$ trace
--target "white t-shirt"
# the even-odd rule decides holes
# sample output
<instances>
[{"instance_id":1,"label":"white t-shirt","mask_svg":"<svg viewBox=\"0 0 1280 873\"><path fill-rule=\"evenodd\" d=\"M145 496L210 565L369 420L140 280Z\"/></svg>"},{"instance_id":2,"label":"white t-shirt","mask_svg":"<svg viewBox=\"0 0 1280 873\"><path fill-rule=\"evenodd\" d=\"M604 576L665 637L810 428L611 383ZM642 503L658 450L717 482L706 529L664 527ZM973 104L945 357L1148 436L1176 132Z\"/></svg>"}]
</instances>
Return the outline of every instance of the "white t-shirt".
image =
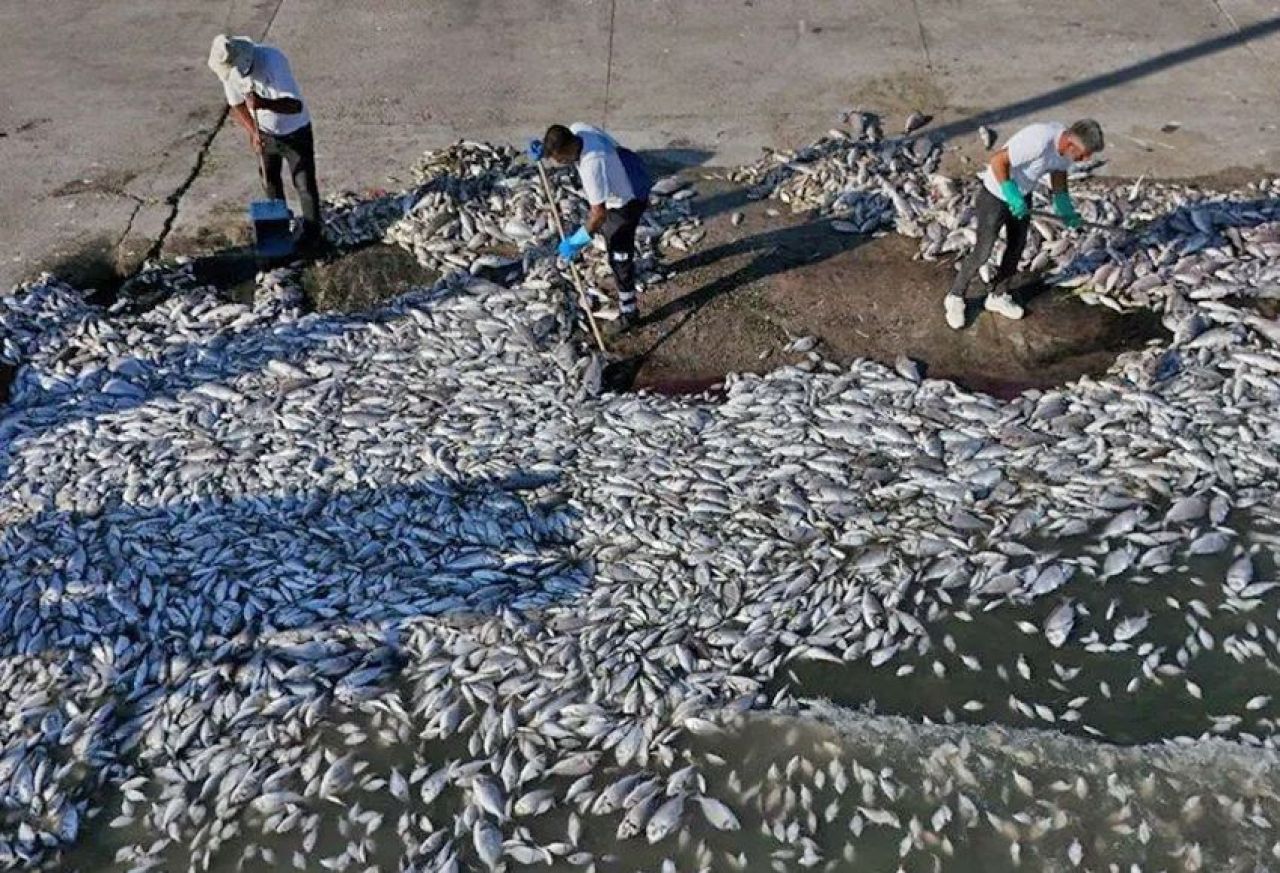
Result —
<instances>
[{"instance_id":1,"label":"white t-shirt","mask_svg":"<svg viewBox=\"0 0 1280 873\"><path fill-rule=\"evenodd\" d=\"M593 206L602 204L611 209L620 208L635 197L624 167L618 154L616 141L602 130L582 123L576 123L569 126L572 132L583 139L583 148L577 164L578 171L587 200Z\"/></svg>"},{"instance_id":2,"label":"white t-shirt","mask_svg":"<svg viewBox=\"0 0 1280 873\"><path fill-rule=\"evenodd\" d=\"M229 106L237 106L243 104L250 89L259 96L275 99L289 97L302 101L300 90L293 76L286 56L277 48L267 45L257 45L254 49L254 60L248 76L242 76L234 68L224 81L224 90ZM270 110L260 109L255 113L260 130L276 135L286 135L309 125L311 121L304 102L301 112L293 114L279 114Z\"/></svg>"},{"instance_id":3,"label":"white t-shirt","mask_svg":"<svg viewBox=\"0 0 1280 873\"><path fill-rule=\"evenodd\" d=\"M1033 190L1044 175L1056 171L1067 171L1074 161L1059 153L1058 148L1059 139L1066 129L1063 125L1055 123L1036 123L1023 128L1010 138L1006 145L1009 154L1011 171L1010 177L1025 196ZM1005 200L989 164L979 175L988 191L1003 200Z\"/></svg>"}]
</instances>

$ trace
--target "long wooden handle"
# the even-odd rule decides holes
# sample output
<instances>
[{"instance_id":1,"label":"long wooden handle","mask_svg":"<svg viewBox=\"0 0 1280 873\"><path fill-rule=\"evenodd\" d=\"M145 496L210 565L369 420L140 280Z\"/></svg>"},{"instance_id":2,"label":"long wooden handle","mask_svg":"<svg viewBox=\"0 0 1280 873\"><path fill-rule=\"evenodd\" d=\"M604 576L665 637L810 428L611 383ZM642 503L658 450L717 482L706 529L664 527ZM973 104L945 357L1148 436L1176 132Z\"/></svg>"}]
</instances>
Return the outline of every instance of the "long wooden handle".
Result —
<instances>
[{"instance_id":1,"label":"long wooden handle","mask_svg":"<svg viewBox=\"0 0 1280 873\"><path fill-rule=\"evenodd\" d=\"M262 185L265 193L268 187L268 182L264 155L262 149L261 134L261 130L255 110L251 109L249 113L254 126L258 141L258 145L257 154Z\"/></svg>"},{"instance_id":2,"label":"long wooden handle","mask_svg":"<svg viewBox=\"0 0 1280 873\"><path fill-rule=\"evenodd\" d=\"M589 304L580 275L574 262L570 260L569 265L572 279L578 296L580 306L586 315L589 326L597 345L602 352L608 352ZM548 175L541 160L536 161L539 172L545 197L559 236L563 240L566 236Z\"/></svg>"}]
</instances>

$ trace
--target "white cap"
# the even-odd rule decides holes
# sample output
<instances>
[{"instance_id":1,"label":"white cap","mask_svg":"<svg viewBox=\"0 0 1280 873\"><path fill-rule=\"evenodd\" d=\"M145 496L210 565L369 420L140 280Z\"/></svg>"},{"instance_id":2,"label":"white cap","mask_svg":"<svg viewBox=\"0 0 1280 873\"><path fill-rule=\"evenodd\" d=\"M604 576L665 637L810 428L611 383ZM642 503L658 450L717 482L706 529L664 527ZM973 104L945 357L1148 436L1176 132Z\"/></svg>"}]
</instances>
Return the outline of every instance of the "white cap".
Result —
<instances>
[{"instance_id":1,"label":"white cap","mask_svg":"<svg viewBox=\"0 0 1280 873\"><path fill-rule=\"evenodd\" d=\"M233 69L246 76L252 68L255 45L251 39L244 37L229 37L224 34L219 34L213 40L207 65L222 79L226 79Z\"/></svg>"}]
</instances>

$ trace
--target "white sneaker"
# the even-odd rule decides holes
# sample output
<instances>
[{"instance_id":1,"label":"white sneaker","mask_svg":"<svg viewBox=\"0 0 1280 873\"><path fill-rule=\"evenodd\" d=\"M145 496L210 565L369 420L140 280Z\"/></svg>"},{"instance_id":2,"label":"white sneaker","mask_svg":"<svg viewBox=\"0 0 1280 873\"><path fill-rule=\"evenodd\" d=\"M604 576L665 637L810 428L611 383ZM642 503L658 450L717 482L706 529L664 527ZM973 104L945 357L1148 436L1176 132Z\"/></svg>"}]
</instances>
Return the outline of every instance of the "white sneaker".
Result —
<instances>
[{"instance_id":1,"label":"white sneaker","mask_svg":"<svg viewBox=\"0 0 1280 873\"><path fill-rule=\"evenodd\" d=\"M956 330L964 329L965 324L965 313L966 307L964 297L947 293L944 303L947 325Z\"/></svg>"},{"instance_id":2,"label":"white sneaker","mask_svg":"<svg viewBox=\"0 0 1280 873\"><path fill-rule=\"evenodd\" d=\"M990 294L984 300L984 310L996 313L1010 319L1017 320L1022 318L1024 314L1024 308L1014 301L1010 295L1006 293Z\"/></svg>"}]
</instances>

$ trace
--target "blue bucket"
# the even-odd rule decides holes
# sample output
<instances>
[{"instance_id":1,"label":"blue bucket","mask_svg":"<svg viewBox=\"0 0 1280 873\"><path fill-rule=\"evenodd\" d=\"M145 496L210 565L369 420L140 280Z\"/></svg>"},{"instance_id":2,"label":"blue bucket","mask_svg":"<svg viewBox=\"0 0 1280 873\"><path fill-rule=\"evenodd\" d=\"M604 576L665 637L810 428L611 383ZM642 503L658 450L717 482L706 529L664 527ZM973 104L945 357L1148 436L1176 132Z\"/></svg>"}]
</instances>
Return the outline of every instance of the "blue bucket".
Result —
<instances>
[{"instance_id":1,"label":"blue bucket","mask_svg":"<svg viewBox=\"0 0 1280 873\"><path fill-rule=\"evenodd\" d=\"M263 258L280 258L292 255L295 249L292 227L292 214L285 201L278 199L251 201L249 212L254 234L254 249L257 256Z\"/></svg>"}]
</instances>

